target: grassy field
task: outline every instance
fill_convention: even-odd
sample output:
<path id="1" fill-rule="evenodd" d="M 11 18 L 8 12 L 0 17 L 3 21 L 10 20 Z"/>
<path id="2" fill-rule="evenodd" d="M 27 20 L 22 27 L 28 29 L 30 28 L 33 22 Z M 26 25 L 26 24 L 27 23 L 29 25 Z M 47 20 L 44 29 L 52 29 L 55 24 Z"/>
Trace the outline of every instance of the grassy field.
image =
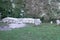
<path id="1" fill-rule="evenodd" d="M 54 24 L 45 23 L 47 24 L 43 24 L 39 26 L 34 27 L 33 25 L 29 25 L 26 27 L 18 29 L 14 29 L 9 31 L 0 31 L 0 40 L 60 40 L 60 26 L 57 26 Z"/>

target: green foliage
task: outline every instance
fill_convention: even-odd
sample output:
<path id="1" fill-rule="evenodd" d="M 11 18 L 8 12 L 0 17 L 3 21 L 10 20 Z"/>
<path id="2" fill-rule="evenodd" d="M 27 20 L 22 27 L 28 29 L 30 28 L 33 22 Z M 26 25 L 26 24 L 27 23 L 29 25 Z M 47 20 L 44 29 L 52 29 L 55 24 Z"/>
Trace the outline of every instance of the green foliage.
<path id="1" fill-rule="evenodd" d="M 42 1 L 43 5 L 41 3 L 39 4 L 37 1 L 34 5 L 37 6 L 37 9 L 35 10 L 33 9 L 34 11 L 30 10 L 30 9 L 32 9 L 32 8 L 28 9 L 29 7 L 28 8 L 24 8 L 29 5 L 26 5 L 26 3 L 25 3 L 26 1 L 29 3 L 31 3 L 26 0 L 14 0 L 13 3 L 17 6 L 15 8 L 12 8 L 12 2 L 10 2 L 10 0 L 5 0 L 3 1 L 3 0 L 0 0 L 0 11 L 2 14 L 1 14 L 2 15 L 1 18 L 7 17 L 7 16 L 16 17 L 16 18 L 20 18 L 20 17 L 32 17 L 32 18 L 42 18 L 43 20 L 49 21 L 53 19 L 60 19 L 60 10 L 58 9 L 58 6 L 56 2 L 58 2 L 59 0 L 51 0 L 51 4 L 48 3 L 49 0 L 44 4 L 44 1 Z M 45 13 L 46 15 L 43 16 L 43 17 L 41 17 L 42 14 Z M 24 12 L 22 13 L 21 10 L 24 10 Z M 38 3 L 38 5 L 35 5 L 36 3 Z M 39 6 L 41 4 L 42 6 Z M 28 12 L 30 10 L 30 13 Z M 20 15 L 20 14 L 23 14 L 23 15 Z M 40 8 L 40 7 L 42 7 Z M 40 0 L 41 1 L 41 0 Z M 46 1 L 46 0 L 45 0 Z M 30 6 L 31 7 L 31 6 Z M 9 11 L 10 10 L 10 11 Z M 43 18 L 44 18 L 44 19 Z"/>
<path id="2" fill-rule="evenodd" d="M 10 0 L 0 0 L 0 11 L 2 14 L 1 13 L 1 18 L 7 17 L 8 16 L 15 17 L 19 18 L 17 17 L 23 17 L 19 14 L 21 13 L 21 9 L 24 9 L 24 5 L 23 0 L 14 0 L 13 3 L 15 3 L 16 7 L 14 8 L 12 8 L 12 2 L 11 4 Z"/>

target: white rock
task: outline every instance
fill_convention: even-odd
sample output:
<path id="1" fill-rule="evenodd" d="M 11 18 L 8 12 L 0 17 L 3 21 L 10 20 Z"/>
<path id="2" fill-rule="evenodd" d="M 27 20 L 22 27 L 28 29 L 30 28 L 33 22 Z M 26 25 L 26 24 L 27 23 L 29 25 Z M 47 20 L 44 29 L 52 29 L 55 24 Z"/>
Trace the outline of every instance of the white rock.
<path id="1" fill-rule="evenodd" d="M 30 18 L 24 18 L 23 21 L 23 23 L 34 23 L 34 19 Z"/>
<path id="2" fill-rule="evenodd" d="M 53 24 L 53 21 L 49 22 L 52 24 Z"/>
<path id="3" fill-rule="evenodd" d="M 7 17 L 1 20 L 4 22 L 6 22 L 12 24 L 10 23 L 20 24 L 24 24 L 31 23 L 36 25 L 40 25 L 41 24 L 41 20 L 39 19 L 27 18 L 17 18 Z"/>
<path id="4" fill-rule="evenodd" d="M 42 23 L 40 19 L 35 19 L 34 21 L 35 25 L 40 25 Z"/>
<path id="5" fill-rule="evenodd" d="M 4 22 L 11 23 L 17 23 L 18 19 L 17 21 L 17 18 L 7 17 L 1 20 Z"/>
<path id="6" fill-rule="evenodd" d="M 9 24 L 9 28 L 18 28 L 25 27 L 27 25 L 25 24 Z"/>
<path id="7" fill-rule="evenodd" d="M 60 24 L 60 20 L 56 20 L 57 25 L 59 25 Z"/>

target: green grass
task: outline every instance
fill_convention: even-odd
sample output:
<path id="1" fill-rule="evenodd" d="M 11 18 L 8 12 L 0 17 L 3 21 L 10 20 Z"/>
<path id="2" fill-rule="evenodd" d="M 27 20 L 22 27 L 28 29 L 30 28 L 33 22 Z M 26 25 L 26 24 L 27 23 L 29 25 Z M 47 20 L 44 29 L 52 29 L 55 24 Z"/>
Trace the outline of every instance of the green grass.
<path id="1" fill-rule="evenodd" d="M 50 24 L 48 23 L 44 24 L 46 23 L 43 24 L 39 26 L 34 27 L 33 25 L 29 25 L 26 27 L 18 29 L 14 29 L 9 31 L 0 31 L 0 40 L 60 40 L 60 26 L 56 26 L 55 24 Z"/>

